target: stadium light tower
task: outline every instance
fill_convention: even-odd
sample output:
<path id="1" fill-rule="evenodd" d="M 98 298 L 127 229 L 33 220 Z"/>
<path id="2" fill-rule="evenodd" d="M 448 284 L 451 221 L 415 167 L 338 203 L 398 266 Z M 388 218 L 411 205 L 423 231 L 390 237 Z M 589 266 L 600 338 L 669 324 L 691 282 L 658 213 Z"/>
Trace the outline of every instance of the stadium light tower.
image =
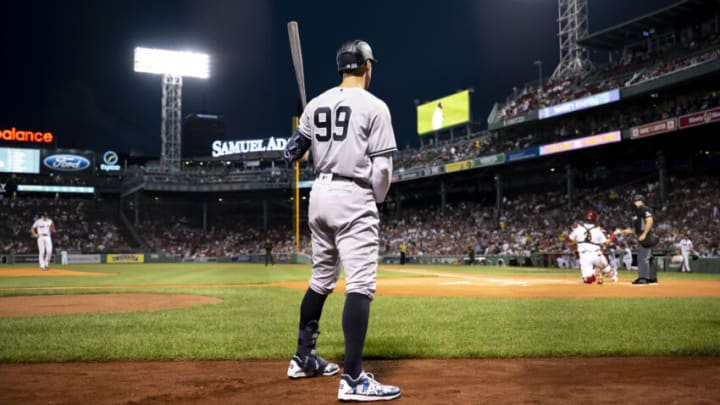
<path id="1" fill-rule="evenodd" d="M 209 78 L 209 56 L 206 54 L 136 47 L 134 55 L 134 71 L 147 73 L 162 74 L 161 139 L 161 151 L 160 164 L 163 171 L 168 172 L 179 172 L 181 167 L 181 153 L 182 87 L 183 77 L 192 77 L 204 79 Z"/>
<path id="2" fill-rule="evenodd" d="M 577 40 L 588 35 L 588 0 L 558 0 L 558 29 L 560 61 L 552 75 L 552 79 L 563 79 L 579 75 L 588 72 L 592 69 L 592 64 L 589 58 L 588 51 L 577 44 Z"/>

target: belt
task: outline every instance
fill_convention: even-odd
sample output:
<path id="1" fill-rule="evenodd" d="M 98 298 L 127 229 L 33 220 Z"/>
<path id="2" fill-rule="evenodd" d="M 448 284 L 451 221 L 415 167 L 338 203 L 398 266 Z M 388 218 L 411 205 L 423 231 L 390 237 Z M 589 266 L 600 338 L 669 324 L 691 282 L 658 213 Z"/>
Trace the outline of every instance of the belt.
<path id="1" fill-rule="evenodd" d="M 49 236 L 49 234 L 39 234 L 39 236 Z"/>
<path id="2" fill-rule="evenodd" d="M 319 173 L 316 178 L 320 180 L 329 181 L 352 182 L 364 188 L 370 187 L 369 183 L 365 180 L 354 178 L 332 173 Z"/>
<path id="3" fill-rule="evenodd" d="M 330 180 L 331 181 L 342 181 L 351 182 L 355 181 L 355 179 L 351 177 L 343 176 L 338 174 L 330 173 L 318 173 L 317 178 L 326 181 Z"/>
<path id="4" fill-rule="evenodd" d="M 340 175 L 332 173 L 332 181 L 347 181 L 352 182 L 356 180 L 353 178 Z"/>

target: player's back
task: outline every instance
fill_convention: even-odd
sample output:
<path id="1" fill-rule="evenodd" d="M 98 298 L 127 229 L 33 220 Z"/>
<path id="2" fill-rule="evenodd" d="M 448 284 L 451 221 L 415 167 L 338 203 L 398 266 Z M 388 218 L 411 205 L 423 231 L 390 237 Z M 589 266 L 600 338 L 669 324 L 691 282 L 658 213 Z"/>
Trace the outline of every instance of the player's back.
<path id="1" fill-rule="evenodd" d="M 334 87 L 310 101 L 304 113 L 300 130 L 309 135 L 312 141 L 311 149 L 316 173 L 331 173 L 369 181 L 371 166 L 371 157 L 394 151 L 396 148 L 389 110 L 384 102 L 362 88 L 346 88 Z"/>

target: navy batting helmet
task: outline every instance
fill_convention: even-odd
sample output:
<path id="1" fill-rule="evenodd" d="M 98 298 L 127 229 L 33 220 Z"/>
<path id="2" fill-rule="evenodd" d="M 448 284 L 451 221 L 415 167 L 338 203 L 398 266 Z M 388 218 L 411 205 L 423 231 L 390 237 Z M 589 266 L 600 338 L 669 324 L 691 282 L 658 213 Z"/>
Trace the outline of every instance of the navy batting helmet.
<path id="1" fill-rule="evenodd" d="M 632 200 L 633 202 L 638 201 L 644 201 L 644 196 L 641 194 L 634 194 L 632 198 Z"/>
<path id="2" fill-rule="evenodd" d="M 343 43 L 338 50 L 336 55 L 337 67 L 339 72 L 353 70 L 361 66 L 368 60 L 369 60 L 376 64 L 377 61 L 374 57 L 370 46 L 367 42 L 360 40 L 354 40 Z"/>

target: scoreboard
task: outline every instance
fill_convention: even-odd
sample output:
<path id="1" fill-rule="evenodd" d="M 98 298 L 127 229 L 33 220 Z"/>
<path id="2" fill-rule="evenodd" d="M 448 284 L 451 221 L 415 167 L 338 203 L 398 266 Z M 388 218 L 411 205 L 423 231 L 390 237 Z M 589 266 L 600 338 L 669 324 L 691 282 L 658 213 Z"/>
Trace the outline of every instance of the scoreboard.
<path id="1" fill-rule="evenodd" d="M 38 174 L 40 171 L 40 149 L 12 148 L 0 148 L 0 172 L 5 173 L 23 173 Z"/>

